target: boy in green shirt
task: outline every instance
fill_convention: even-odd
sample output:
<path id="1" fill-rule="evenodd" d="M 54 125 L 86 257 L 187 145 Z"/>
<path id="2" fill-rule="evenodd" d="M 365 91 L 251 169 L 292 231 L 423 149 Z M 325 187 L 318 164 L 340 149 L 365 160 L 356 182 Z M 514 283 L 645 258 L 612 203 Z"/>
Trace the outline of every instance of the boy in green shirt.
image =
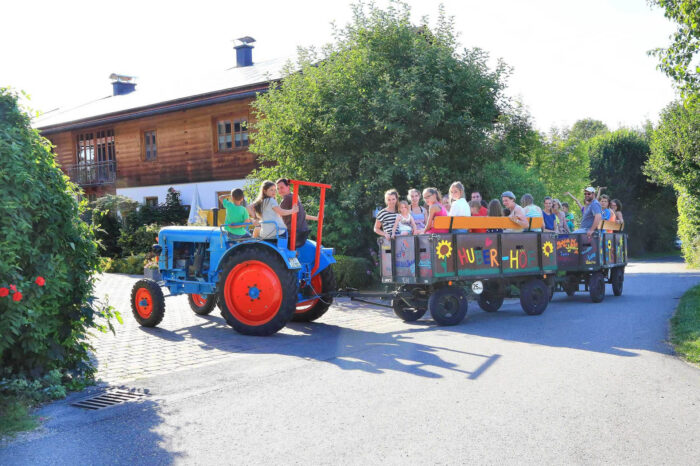
<path id="1" fill-rule="evenodd" d="M 248 210 L 242 205 L 244 200 L 244 192 L 239 188 L 232 190 L 230 196 L 221 196 L 224 197 L 222 204 L 226 211 L 225 223 L 227 226 L 224 227 L 231 237 L 237 238 L 248 237 L 251 235 L 248 232 L 247 227 L 230 227 L 228 225 L 233 224 L 246 223 L 249 218 Z"/>

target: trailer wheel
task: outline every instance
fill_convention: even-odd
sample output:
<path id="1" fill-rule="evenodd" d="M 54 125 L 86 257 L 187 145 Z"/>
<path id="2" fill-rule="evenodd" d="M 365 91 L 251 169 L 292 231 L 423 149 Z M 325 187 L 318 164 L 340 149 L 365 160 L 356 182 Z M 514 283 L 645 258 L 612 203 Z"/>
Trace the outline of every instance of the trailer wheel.
<path id="1" fill-rule="evenodd" d="M 503 303 L 505 298 L 504 294 L 485 290 L 479 297 L 479 305 L 481 309 L 487 312 L 495 312 L 499 310 Z"/>
<path id="2" fill-rule="evenodd" d="M 194 294 L 188 294 L 188 302 L 191 308 L 196 314 L 201 315 L 207 315 L 211 313 L 217 303 L 217 294 L 206 295 Z"/>
<path id="3" fill-rule="evenodd" d="M 322 316 L 328 309 L 333 301 L 333 297 L 327 293 L 336 291 L 337 287 L 336 281 L 330 265 L 312 278 L 311 285 L 316 294 L 320 295 L 319 298 L 296 305 L 296 309 L 291 320 L 298 322 L 309 322 L 314 321 Z"/>
<path id="4" fill-rule="evenodd" d="M 578 291 L 579 287 L 578 279 L 574 277 L 570 276 L 566 280 L 562 285 L 562 286 L 567 296 L 573 296 Z"/>
<path id="5" fill-rule="evenodd" d="M 428 307 L 433 318 L 439 325 L 446 326 L 458 325 L 466 316 L 468 309 L 468 303 L 467 294 L 463 289 L 449 286 L 438 289 L 430 295 L 428 302 Z"/>
<path id="6" fill-rule="evenodd" d="M 603 301 L 605 297 L 605 280 L 601 272 L 595 272 L 590 275 L 589 280 L 589 291 L 591 299 L 594 303 L 598 303 Z"/>
<path id="7" fill-rule="evenodd" d="M 545 282 L 539 279 L 534 279 L 525 283 L 520 289 L 520 298 L 521 306 L 524 312 L 529 315 L 539 315 L 543 313 L 549 302 L 550 290 Z"/>
<path id="8" fill-rule="evenodd" d="M 298 282 L 296 272 L 288 269 L 281 259 L 272 251 L 247 247 L 226 259 L 222 269 L 221 279 L 218 286 L 218 299 L 222 314 L 228 324 L 240 333 L 247 335 L 265 336 L 273 334 L 283 328 L 290 319 L 296 308 Z"/>
<path id="9" fill-rule="evenodd" d="M 141 279 L 133 285 L 131 295 L 131 304 L 132 312 L 136 320 L 141 326 L 150 327 L 155 327 L 163 320 L 165 305 L 163 292 L 155 281 L 148 279 Z"/>
<path id="10" fill-rule="evenodd" d="M 624 282 L 624 267 L 616 267 L 611 270 L 611 274 L 610 281 L 612 285 L 612 289 L 614 294 L 614 296 L 618 296 L 622 295 Z"/>
<path id="11" fill-rule="evenodd" d="M 401 299 L 393 299 L 392 302 L 392 307 L 395 314 L 405 322 L 412 322 L 417 320 L 421 318 L 427 312 L 427 308 L 411 307 L 405 300 Z"/>

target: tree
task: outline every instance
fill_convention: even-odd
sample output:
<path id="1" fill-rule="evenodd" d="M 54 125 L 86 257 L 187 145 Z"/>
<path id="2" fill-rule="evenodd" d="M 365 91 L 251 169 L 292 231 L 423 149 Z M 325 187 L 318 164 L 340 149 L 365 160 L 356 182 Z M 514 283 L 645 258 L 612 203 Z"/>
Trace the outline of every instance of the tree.
<path id="1" fill-rule="evenodd" d="M 261 156 L 262 167 L 251 175 L 254 180 L 273 179 L 281 175 L 329 183 L 334 185 L 327 198 L 327 228 L 323 238 L 345 253 L 365 254 L 374 241 L 371 213 L 383 202 L 383 192 L 392 186 L 405 194 L 408 188 L 434 186 L 446 190 L 452 181 L 461 180 L 467 185 L 494 154 L 488 138 L 499 115 L 507 69 L 501 62 L 493 71 L 487 66 L 488 54 L 480 49 L 458 50 L 452 22 L 441 9 L 436 27 L 432 30 L 425 22 L 417 27 L 410 23 L 410 8 L 404 4 L 393 3 L 384 11 L 373 6 L 355 5 L 353 22 L 335 33 L 335 42 L 325 47 L 319 56 L 312 50 L 300 51 L 297 68 L 289 68 L 282 83 L 256 99 L 254 105 L 257 121 L 252 150 Z"/>
<path id="2" fill-rule="evenodd" d="M 673 191 L 649 182 L 642 169 L 648 158 L 650 150 L 647 136 L 640 132 L 628 129 L 621 129 L 610 133 L 597 136 L 589 142 L 589 147 L 591 166 L 591 177 L 597 185 L 607 186 L 606 193 L 612 198 L 618 198 L 622 203 L 625 222 L 625 230 L 629 232 L 629 248 L 631 254 L 639 254 L 651 251 L 666 251 L 672 246 L 676 231 L 676 200 Z"/>
<path id="3" fill-rule="evenodd" d="M 581 141 L 587 141 L 596 136 L 608 133 L 610 131 L 602 121 L 586 118 L 575 122 L 568 134 L 568 139 L 571 139 Z"/>
<path id="4" fill-rule="evenodd" d="M 93 369 L 89 361 L 87 333 L 90 328 L 102 328 L 96 319 L 110 312 L 97 308 L 92 295 L 95 276 L 99 266 L 98 248 L 92 228 L 79 217 L 85 206 L 77 202 L 78 190 L 56 165 L 49 142 L 31 127 L 29 115 L 18 106 L 18 96 L 8 89 L 0 88 L 0 199 L 0 249 L 2 256 L 0 264 L 0 364 L 2 375 L 41 375 L 52 370 L 70 370 L 74 374 L 91 375 Z"/>
<path id="5" fill-rule="evenodd" d="M 658 68 L 675 81 L 679 89 L 688 97 L 695 96 L 700 89 L 700 66 L 698 65 L 697 54 L 700 49 L 700 3 L 696 0 L 649 0 L 650 4 L 664 8 L 664 16 L 677 24 L 677 29 L 670 37 L 673 43 L 667 48 L 658 48 L 649 52 L 660 60 Z"/>
<path id="6" fill-rule="evenodd" d="M 674 187 L 678 196 L 679 232 L 683 245 L 683 254 L 687 262 L 692 265 L 700 265 L 700 103 L 696 101 L 688 101 L 684 104 L 672 103 L 663 110 L 659 126 L 653 133 L 651 144 L 651 155 L 645 167 L 645 173 L 649 175 L 652 181 L 667 186 Z"/>
<path id="7" fill-rule="evenodd" d="M 564 201 L 566 192 L 581 193 L 589 183 L 590 161 L 586 145 L 574 139 L 563 139 L 554 132 L 548 141 L 538 150 L 531 153 L 529 158 L 528 165 L 538 176 L 545 186 L 548 194 Z"/>

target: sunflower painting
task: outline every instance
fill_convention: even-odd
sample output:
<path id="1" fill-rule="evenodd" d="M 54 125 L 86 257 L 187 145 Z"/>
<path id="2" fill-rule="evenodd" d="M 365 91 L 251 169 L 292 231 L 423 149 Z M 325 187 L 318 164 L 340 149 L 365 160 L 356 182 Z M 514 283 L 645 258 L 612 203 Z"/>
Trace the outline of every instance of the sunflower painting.
<path id="1" fill-rule="evenodd" d="M 543 254 L 548 257 L 553 253 L 553 244 L 549 241 L 548 241 L 544 243 L 542 249 Z"/>
<path id="2" fill-rule="evenodd" d="M 441 240 L 436 247 L 436 253 L 438 258 L 442 260 L 441 264 L 444 272 L 447 272 L 447 259 L 451 257 L 452 253 L 452 246 L 450 241 L 445 240 Z"/>

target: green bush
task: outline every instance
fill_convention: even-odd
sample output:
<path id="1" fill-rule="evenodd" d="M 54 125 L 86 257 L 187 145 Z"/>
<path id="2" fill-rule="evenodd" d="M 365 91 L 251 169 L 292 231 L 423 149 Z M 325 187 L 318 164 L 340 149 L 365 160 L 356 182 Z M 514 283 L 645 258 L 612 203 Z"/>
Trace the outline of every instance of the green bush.
<path id="1" fill-rule="evenodd" d="M 367 259 L 340 255 L 335 255 L 336 263 L 332 266 L 336 280 L 339 289 L 346 288 L 361 288 L 371 284 L 373 272 L 371 264 Z"/>
<path id="2" fill-rule="evenodd" d="M 678 223 L 678 234 L 682 242 L 682 250 L 683 256 L 689 267 L 700 267 L 700 199 L 690 196 L 681 190 L 678 196 L 678 210 L 679 214 Z"/>
<path id="3" fill-rule="evenodd" d="M 148 254 L 144 253 L 137 254 L 133 254 L 123 258 L 103 258 L 103 271 L 106 273 L 120 273 L 136 275 L 142 275 L 144 270 L 144 263 L 148 257 Z"/>
<path id="4" fill-rule="evenodd" d="M 49 142 L 31 128 L 30 117 L 19 107 L 17 94 L 5 88 L 0 88 L 0 203 L 0 358 L 0 365 L 12 374 L 38 377 L 54 369 L 67 369 L 78 375 L 92 376 L 93 369 L 89 361 L 88 330 L 92 328 L 104 329 L 97 319 L 111 316 L 110 307 L 99 307 L 93 297 L 95 274 L 99 269 L 99 254 L 93 228 L 79 217 L 85 206 L 76 202 L 79 192 L 58 167 Z"/>
<path id="5" fill-rule="evenodd" d="M 156 241 L 160 227 L 159 225 L 154 224 L 139 226 L 135 231 L 123 230 L 118 240 L 118 244 L 122 251 L 122 256 L 126 257 L 130 255 L 146 253 L 151 251 L 153 245 Z"/>

